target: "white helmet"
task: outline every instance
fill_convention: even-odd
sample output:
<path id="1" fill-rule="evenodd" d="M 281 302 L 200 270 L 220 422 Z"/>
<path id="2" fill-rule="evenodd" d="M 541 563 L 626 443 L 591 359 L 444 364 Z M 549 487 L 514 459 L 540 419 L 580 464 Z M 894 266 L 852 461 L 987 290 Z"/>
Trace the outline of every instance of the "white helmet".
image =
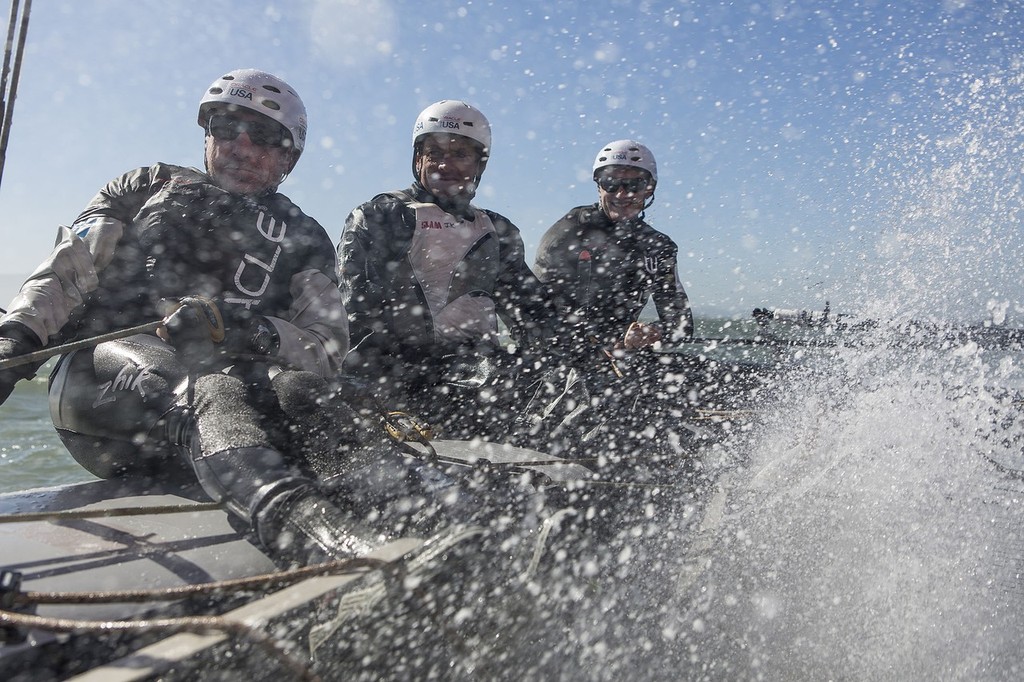
<path id="1" fill-rule="evenodd" d="M 484 159 L 488 158 L 491 145 L 491 129 L 487 118 L 476 108 L 463 101 L 457 100 L 442 100 L 427 107 L 419 114 L 414 125 L 412 141 L 414 148 L 420 137 L 433 133 L 443 133 L 468 137 L 482 146 Z"/>
<path id="2" fill-rule="evenodd" d="M 220 105 L 228 105 L 242 107 L 264 115 L 278 122 L 288 130 L 295 149 L 300 154 L 304 148 L 307 130 L 306 110 L 300 97 L 286 82 L 266 72 L 253 69 L 238 69 L 221 76 L 210 85 L 200 103 L 198 121 L 201 127 L 206 128 L 210 110 Z"/>
<path id="3" fill-rule="evenodd" d="M 594 162 L 593 171 L 596 180 L 599 169 L 610 166 L 631 166 L 647 171 L 651 176 L 652 180 L 656 184 L 658 179 L 656 162 L 653 154 L 645 145 L 633 140 L 619 140 L 610 143 L 601 149 Z"/>

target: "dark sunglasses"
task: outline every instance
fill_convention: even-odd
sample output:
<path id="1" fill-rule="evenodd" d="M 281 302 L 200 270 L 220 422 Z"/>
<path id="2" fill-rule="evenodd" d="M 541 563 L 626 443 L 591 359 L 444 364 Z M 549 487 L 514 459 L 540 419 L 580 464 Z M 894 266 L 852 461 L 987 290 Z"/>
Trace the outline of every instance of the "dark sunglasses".
<path id="1" fill-rule="evenodd" d="M 609 177 L 598 177 L 597 182 L 600 188 L 609 193 L 615 193 L 624 188 L 627 193 L 636 194 L 647 188 L 650 184 L 648 180 L 644 178 L 630 178 L 626 179 Z"/>
<path id="2" fill-rule="evenodd" d="M 264 147 L 277 147 L 290 146 L 291 138 L 283 126 L 274 122 L 243 120 L 227 114 L 214 114 L 209 117 L 207 125 L 207 132 L 217 140 L 230 141 L 237 139 L 240 133 L 245 132 L 253 144 Z"/>

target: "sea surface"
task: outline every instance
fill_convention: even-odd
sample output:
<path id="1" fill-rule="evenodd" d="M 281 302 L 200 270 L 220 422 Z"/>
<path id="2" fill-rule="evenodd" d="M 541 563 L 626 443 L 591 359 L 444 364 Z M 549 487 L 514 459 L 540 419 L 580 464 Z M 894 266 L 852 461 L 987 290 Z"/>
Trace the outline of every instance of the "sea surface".
<path id="1" fill-rule="evenodd" d="M 0 408 L 0 491 L 4 492 L 90 480 L 95 478 L 76 463 L 62 444 L 53 427 L 49 413 L 46 385 L 47 372 L 43 370 L 35 380 L 20 382 L 14 392 Z"/>

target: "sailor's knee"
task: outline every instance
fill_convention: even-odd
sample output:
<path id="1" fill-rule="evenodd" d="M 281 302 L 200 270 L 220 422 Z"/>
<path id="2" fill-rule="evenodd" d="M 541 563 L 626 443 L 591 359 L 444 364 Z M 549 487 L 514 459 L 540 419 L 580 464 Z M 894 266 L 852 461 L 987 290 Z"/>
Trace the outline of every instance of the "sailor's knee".
<path id="1" fill-rule="evenodd" d="M 104 478 L 128 474 L 153 474 L 176 461 L 176 456 L 163 434 L 167 414 L 174 403 L 175 388 L 184 375 L 170 348 L 155 338 L 141 336 L 101 345 L 94 349 L 74 352 L 61 358 L 50 375 L 49 394 L 51 418 L 62 441 L 76 460 L 91 473 Z"/>
<path id="2" fill-rule="evenodd" d="M 279 403 L 285 413 L 294 416 L 305 414 L 314 411 L 329 396 L 330 390 L 325 379 L 312 372 L 304 371 L 284 371 L 274 377 L 272 384 Z"/>

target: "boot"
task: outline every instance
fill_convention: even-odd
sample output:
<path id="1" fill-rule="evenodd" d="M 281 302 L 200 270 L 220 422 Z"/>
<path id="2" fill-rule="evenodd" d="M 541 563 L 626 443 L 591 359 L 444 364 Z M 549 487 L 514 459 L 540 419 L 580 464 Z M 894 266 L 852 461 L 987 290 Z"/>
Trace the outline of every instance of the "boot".
<path id="1" fill-rule="evenodd" d="M 275 558 L 287 563 L 309 564 L 348 558 L 369 552 L 379 541 L 372 532 L 362 529 L 356 519 L 340 510 L 323 496 L 311 481 L 286 466 L 280 452 L 268 447 L 230 448 L 207 454 L 199 452 L 194 439 L 191 453 L 193 468 L 204 490 L 214 499 L 223 503 L 229 511 L 249 524 L 262 544 Z"/>
<path id="2" fill-rule="evenodd" d="M 261 490 L 252 517 L 252 525 L 261 543 L 276 557 L 286 562 L 308 565 L 365 555 L 381 544 L 381 538 L 349 514 L 344 512 L 325 498 L 310 484 L 282 488 L 270 483 L 268 491 Z"/>

